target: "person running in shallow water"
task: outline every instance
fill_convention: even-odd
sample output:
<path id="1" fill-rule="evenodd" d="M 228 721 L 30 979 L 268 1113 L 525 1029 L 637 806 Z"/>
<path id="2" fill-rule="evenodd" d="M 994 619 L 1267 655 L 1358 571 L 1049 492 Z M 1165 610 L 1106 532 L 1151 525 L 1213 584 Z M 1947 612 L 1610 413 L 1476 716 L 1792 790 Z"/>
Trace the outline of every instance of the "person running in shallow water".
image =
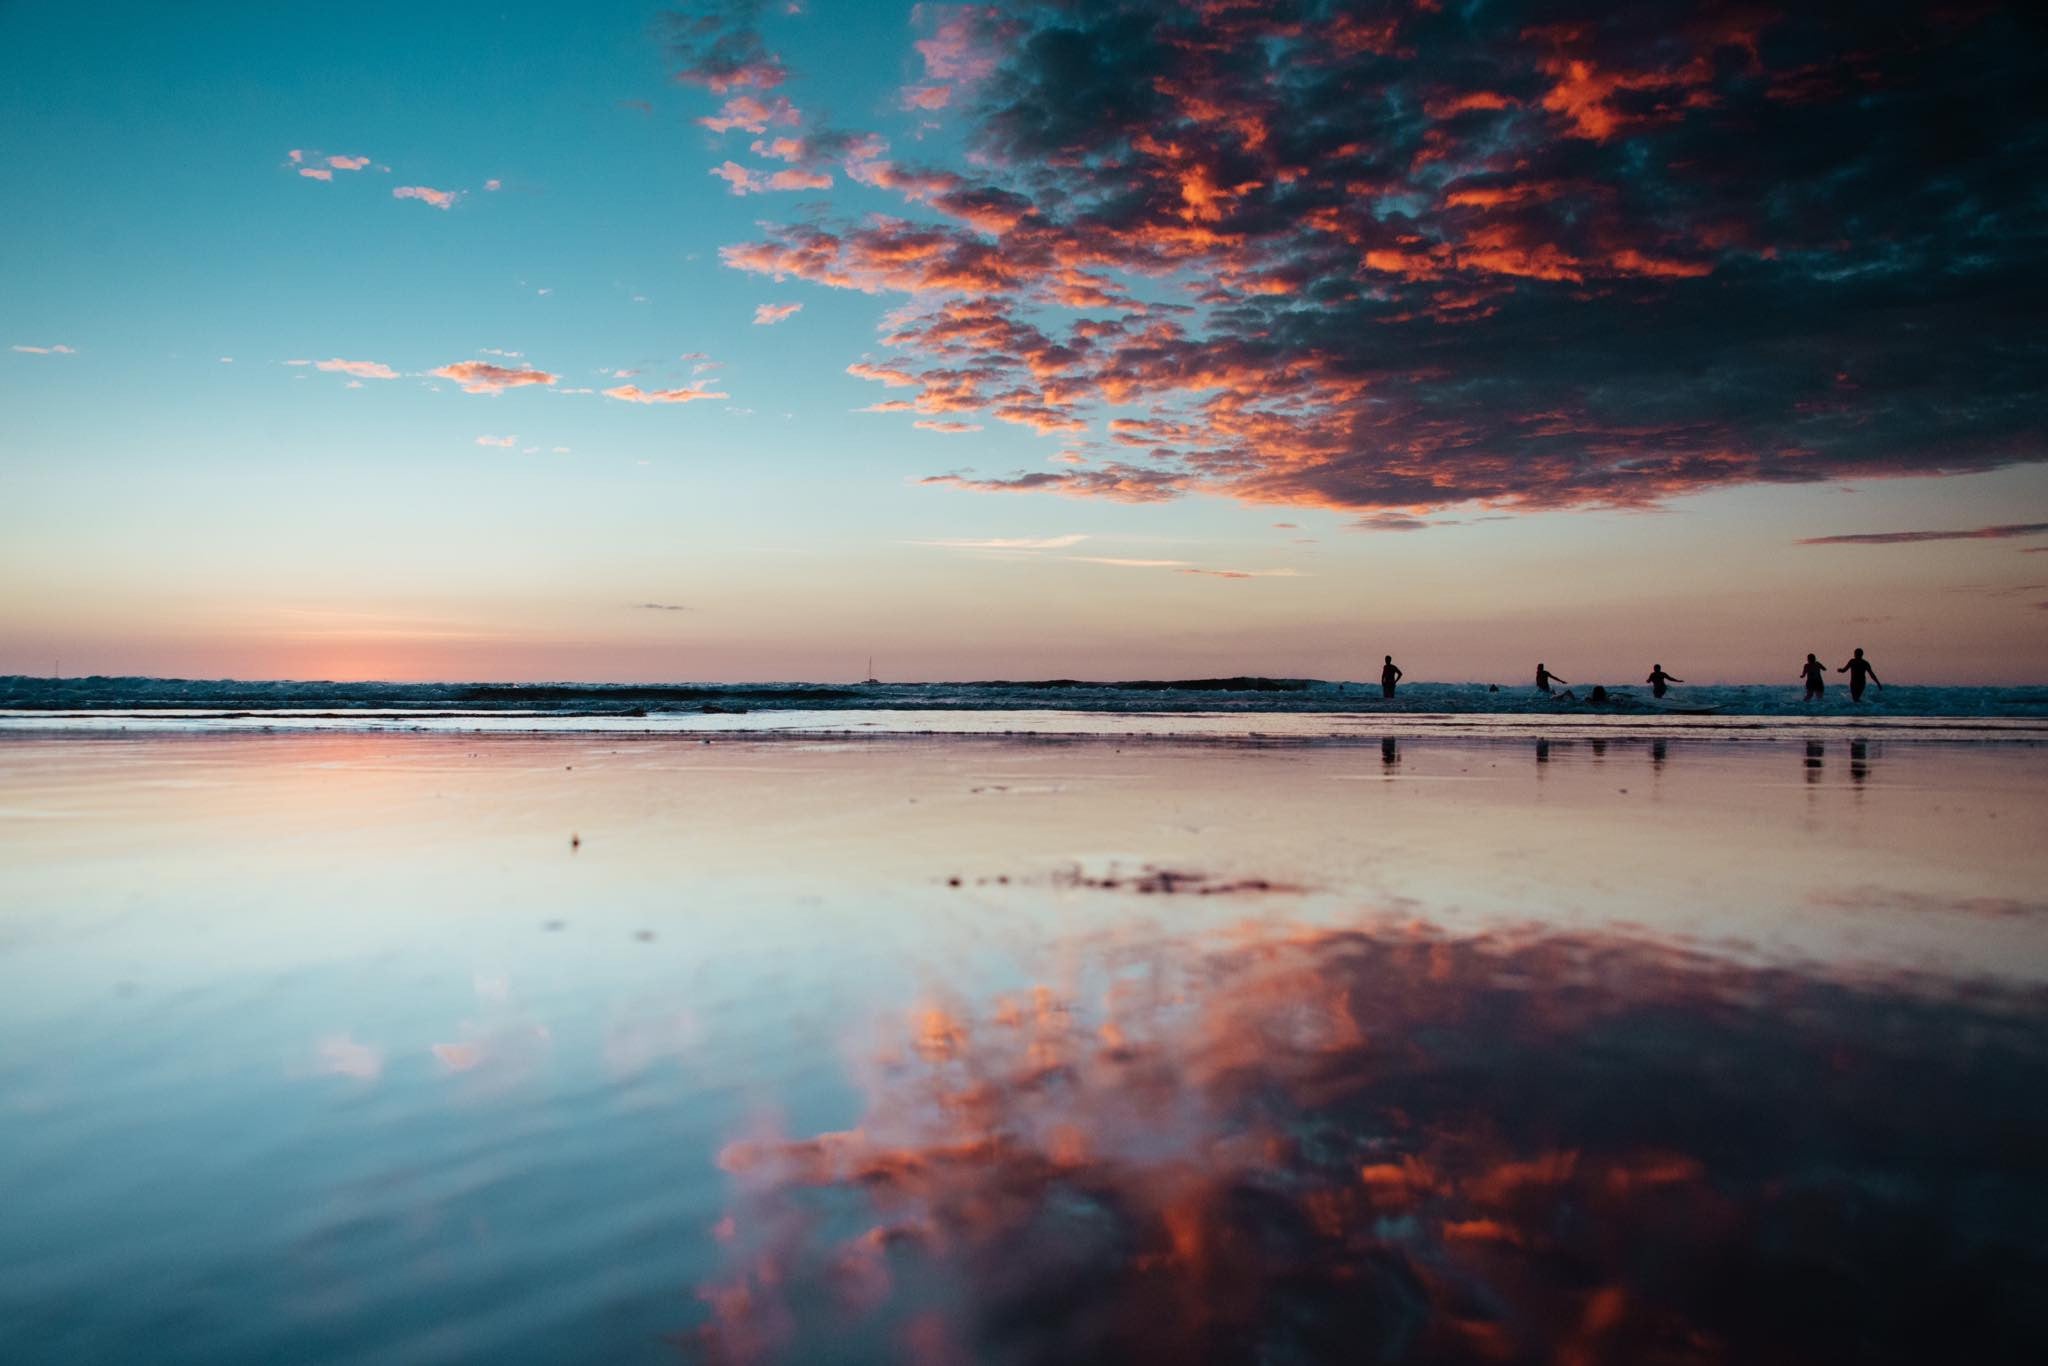
<path id="1" fill-rule="evenodd" d="M 1549 672 L 1546 665 L 1539 662 L 1536 672 L 1535 686 L 1538 691 L 1547 695 L 1552 694 L 1553 690 L 1552 685 L 1556 684 L 1570 687 L 1568 680 L 1564 680 Z"/>
<path id="2" fill-rule="evenodd" d="M 1860 647 L 1855 649 L 1852 659 L 1835 672 L 1849 674 L 1849 689 L 1852 701 L 1860 702 L 1867 682 L 1875 682 L 1880 692 L 1884 686 L 1876 674 L 1873 667 L 1864 655 L 1864 651 Z"/>
<path id="3" fill-rule="evenodd" d="M 1381 678 L 1381 684 L 1384 698 L 1391 699 L 1396 696 L 1396 686 L 1404 672 L 1394 664 L 1391 655 L 1386 655 Z"/>
<path id="4" fill-rule="evenodd" d="M 1645 681 L 1652 687 L 1653 697 L 1661 699 L 1666 696 L 1669 683 L 1682 683 L 1686 681 L 1666 673 L 1660 663 L 1653 665 L 1653 669 Z"/>
<path id="5" fill-rule="evenodd" d="M 1811 701 L 1823 699 L 1825 691 L 1825 666 L 1821 665 L 1814 654 L 1809 653 L 1803 666 L 1801 675 L 1805 684 L 1804 700 Z"/>

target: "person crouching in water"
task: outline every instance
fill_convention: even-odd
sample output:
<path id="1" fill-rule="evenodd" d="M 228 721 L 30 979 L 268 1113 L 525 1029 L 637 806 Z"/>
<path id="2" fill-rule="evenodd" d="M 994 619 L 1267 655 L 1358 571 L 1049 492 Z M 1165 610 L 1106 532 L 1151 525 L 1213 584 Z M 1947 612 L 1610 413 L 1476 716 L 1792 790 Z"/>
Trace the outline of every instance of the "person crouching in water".
<path id="1" fill-rule="evenodd" d="M 1385 656 L 1381 679 L 1381 684 L 1384 698 L 1391 699 L 1396 696 L 1396 684 L 1403 675 L 1403 671 L 1394 663 L 1390 655 Z"/>
<path id="2" fill-rule="evenodd" d="M 1821 665 L 1814 654 L 1809 653 L 1803 666 L 1801 675 L 1805 682 L 1804 700 L 1813 701 L 1823 699 L 1825 691 L 1825 666 Z"/>
<path id="3" fill-rule="evenodd" d="M 1856 648 L 1852 659 L 1835 672 L 1849 674 L 1849 690 L 1852 701 L 1861 702 L 1867 681 L 1876 683 L 1880 692 L 1883 686 L 1861 648 Z"/>
<path id="4" fill-rule="evenodd" d="M 1682 683 L 1686 681 L 1668 674 L 1662 668 L 1661 663 L 1653 664 L 1653 669 L 1645 681 L 1652 687 L 1653 697 L 1661 699 L 1666 696 L 1669 683 Z"/>

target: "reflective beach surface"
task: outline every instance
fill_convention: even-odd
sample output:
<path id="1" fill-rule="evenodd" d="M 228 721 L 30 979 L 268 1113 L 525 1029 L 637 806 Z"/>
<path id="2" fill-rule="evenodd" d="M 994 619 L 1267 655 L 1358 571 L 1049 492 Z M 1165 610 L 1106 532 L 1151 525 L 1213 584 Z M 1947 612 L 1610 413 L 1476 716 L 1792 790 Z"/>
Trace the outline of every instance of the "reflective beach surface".
<path id="1" fill-rule="evenodd" d="M 1348 743 L 317 733 L 4 738 L 0 746 L 0 1357 L 10 1361 L 1822 1362 L 2040 1361 L 2048 1335 L 2048 749 L 1817 734 L 1734 740 L 1393 734 Z"/>

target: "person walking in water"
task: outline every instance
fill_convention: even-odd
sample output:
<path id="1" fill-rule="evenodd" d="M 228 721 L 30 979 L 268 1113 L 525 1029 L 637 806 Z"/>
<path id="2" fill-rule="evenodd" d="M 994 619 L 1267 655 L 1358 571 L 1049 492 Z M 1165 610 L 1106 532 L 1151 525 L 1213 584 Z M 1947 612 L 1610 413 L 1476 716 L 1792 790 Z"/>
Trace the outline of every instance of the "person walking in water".
<path id="1" fill-rule="evenodd" d="M 1855 649 L 1852 659 L 1835 672 L 1849 674 L 1849 691 L 1853 702 L 1861 702 L 1867 681 L 1876 683 L 1880 692 L 1884 686 L 1860 647 Z"/>
<path id="2" fill-rule="evenodd" d="M 1393 661 L 1391 655 L 1386 655 L 1381 677 L 1381 684 L 1384 698 L 1391 699 L 1396 696 L 1396 685 L 1404 673 Z"/>
<path id="3" fill-rule="evenodd" d="M 1536 672 L 1535 686 L 1538 691 L 1546 695 L 1552 694 L 1553 690 L 1552 685 L 1557 684 L 1569 687 L 1569 682 L 1549 672 L 1545 663 L 1539 662 Z"/>
<path id="4" fill-rule="evenodd" d="M 1682 683 L 1686 681 L 1666 673 L 1659 663 L 1653 665 L 1653 669 L 1645 681 L 1652 687 L 1653 697 L 1661 699 L 1666 696 L 1669 683 Z"/>
<path id="5" fill-rule="evenodd" d="M 1809 653 L 1803 666 L 1801 675 L 1805 682 L 1804 700 L 1811 701 L 1823 699 L 1825 691 L 1825 666 L 1821 665 L 1814 654 Z"/>

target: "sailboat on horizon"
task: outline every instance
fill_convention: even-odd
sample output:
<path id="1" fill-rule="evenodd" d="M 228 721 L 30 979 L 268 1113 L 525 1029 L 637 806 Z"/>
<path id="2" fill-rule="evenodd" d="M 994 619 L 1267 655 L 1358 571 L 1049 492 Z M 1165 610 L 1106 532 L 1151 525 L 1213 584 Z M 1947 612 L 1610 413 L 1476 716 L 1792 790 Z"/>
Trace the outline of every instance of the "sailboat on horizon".
<path id="1" fill-rule="evenodd" d="M 874 663 L 873 656 L 869 655 L 867 663 L 867 672 L 868 676 L 863 680 L 864 684 L 872 685 L 879 684 L 880 680 L 874 674 Z"/>

